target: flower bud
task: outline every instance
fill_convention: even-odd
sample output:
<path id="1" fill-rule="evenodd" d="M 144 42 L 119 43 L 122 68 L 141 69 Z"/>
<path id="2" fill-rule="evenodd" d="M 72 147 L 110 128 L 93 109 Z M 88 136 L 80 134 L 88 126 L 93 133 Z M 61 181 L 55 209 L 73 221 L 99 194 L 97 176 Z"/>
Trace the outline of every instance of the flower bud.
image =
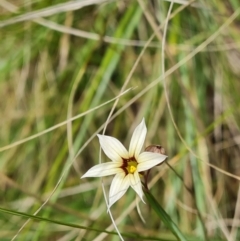
<path id="1" fill-rule="evenodd" d="M 164 155 L 165 153 L 165 149 L 160 145 L 151 145 L 145 148 L 146 153 L 147 152 L 150 152 L 162 154 Z"/>

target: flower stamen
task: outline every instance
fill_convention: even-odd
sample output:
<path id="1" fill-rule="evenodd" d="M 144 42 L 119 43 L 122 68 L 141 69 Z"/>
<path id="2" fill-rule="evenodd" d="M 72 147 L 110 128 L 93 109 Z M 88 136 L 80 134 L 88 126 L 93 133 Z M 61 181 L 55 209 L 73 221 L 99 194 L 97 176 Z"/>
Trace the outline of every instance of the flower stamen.
<path id="1" fill-rule="evenodd" d="M 137 169 L 137 165 L 138 163 L 134 160 L 130 160 L 132 159 L 128 160 L 126 170 L 127 168 L 128 173 L 133 174 Z"/>

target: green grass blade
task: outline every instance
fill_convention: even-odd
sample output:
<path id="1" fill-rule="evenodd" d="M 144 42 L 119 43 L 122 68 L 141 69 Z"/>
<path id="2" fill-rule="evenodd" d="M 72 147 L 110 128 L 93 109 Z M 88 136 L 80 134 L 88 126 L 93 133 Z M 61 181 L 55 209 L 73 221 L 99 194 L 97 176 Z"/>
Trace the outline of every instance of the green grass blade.
<path id="1" fill-rule="evenodd" d="M 187 241 L 187 240 L 182 233 L 178 228 L 176 224 L 174 223 L 170 217 L 164 210 L 161 206 L 156 200 L 152 194 L 148 191 L 144 190 L 145 195 L 150 205 L 155 211 L 160 218 L 164 223 L 180 241 Z"/>
<path id="2" fill-rule="evenodd" d="M 109 231 L 105 230 L 101 228 L 97 228 L 86 226 L 80 225 L 78 224 L 68 223 L 52 219 L 50 219 L 38 216 L 16 211 L 3 208 L 0 207 L 0 212 L 11 215 L 18 216 L 25 218 L 32 219 L 32 220 L 44 222 L 54 224 L 70 227 L 79 229 L 83 229 L 100 233 L 105 233 L 113 235 L 118 235 L 117 232 Z M 174 241 L 171 239 L 164 239 L 153 237 L 147 236 L 145 237 L 141 235 L 130 233 L 122 233 L 123 236 L 129 238 L 134 238 L 134 240 L 148 240 L 167 241 Z"/>

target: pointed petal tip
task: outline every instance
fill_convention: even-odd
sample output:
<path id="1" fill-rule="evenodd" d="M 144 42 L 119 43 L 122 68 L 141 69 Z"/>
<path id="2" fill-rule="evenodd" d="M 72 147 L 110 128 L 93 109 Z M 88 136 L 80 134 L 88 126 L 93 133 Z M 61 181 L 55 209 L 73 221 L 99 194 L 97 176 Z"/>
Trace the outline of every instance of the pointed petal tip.
<path id="1" fill-rule="evenodd" d="M 79 178 L 82 179 L 86 177 L 85 173 L 84 175 Z"/>
<path id="2" fill-rule="evenodd" d="M 159 154 L 166 159 L 168 156 L 167 155 Z"/>
<path id="3" fill-rule="evenodd" d="M 119 200 L 116 200 L 112 202 L 110 200 L 110 198 L 108 202 L 109 202 L 107 205 L 107 213 L 109 213 L 110 209 L 114 203 L 115 203 Z"/>
<path id="4" fill-rule="evenodd" d="M 137 126 L 145 126 L 146 128 L 145 120 L 144 116 L 143 118 L 139 125 Z"/>
<path id="5" fill-rule="evenodd" d="M 162 161 L 165 161 L 168 157 L 169 156 L 163 155 L 164 156 L 164 160 Z"/>
<path id="6" fill-rule="evenodd" d="M 113 204 L 107 204 L 107 213 L 109 213 L 110 209 Z"/>
<path id="7" fill-rule="evenodd" d="M 84 175 L 79 178 L 82 179 L 87 177 L 89 176 L 85 174 L 87 174 L 86 172 Z"/>
<path id="8" fill-rule="evenodd" d="M 143 198 L 143 196 L 141 199 L 144 204 L 146 204 L 146 203 Z"/>

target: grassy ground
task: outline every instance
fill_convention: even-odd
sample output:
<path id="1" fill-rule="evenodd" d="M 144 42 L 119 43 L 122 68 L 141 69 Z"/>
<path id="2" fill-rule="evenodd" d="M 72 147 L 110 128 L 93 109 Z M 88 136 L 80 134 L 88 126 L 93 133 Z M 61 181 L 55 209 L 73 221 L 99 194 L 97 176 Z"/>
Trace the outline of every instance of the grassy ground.
<path id="1" fill-rule="evenodd" d="M 239 157 L 240 131 L 240 81 L 240 5 L 237 0 L 217 1 L 192 1 L 192 5 L 184 5 L 187 1 L 176 1 L 169 17 L 169 24 L 165 25 L 170 2 L 161 0 L 93 1 L 42 1 L 4 1 L 0 3 L 0 134 L 0 240 L 57 240 L 61 241 L 76 240 L 120 240 L 116 233 L 106 234 L 105 230 L 116 232 L 106 209 L 100 178 L 79 179 L 88 169 L 99 162 L 99 144 L 96 134 L 101 132 L 115 102 L 104 103 L 116 97 L 124 90 L 132 88 L 119 99 L 106 129 L 106 134 L 116 137 L 127 146 L 135 126 L 145 117 L 148 131 L 145 145 L 160 144 L 165 148 L 172 170 L 166 163 L 152 170 L 149 183 L 152 193 L 189 240 L 240 240 L 240 161 Z M 148 205 L 139 202 L 140 213 L 136 207 L 137 202 L 132 189 L 111 208 L 113 217 L 124 240 L 177 240 Z M 112 177 L 102 179 L 108 192 Z M 104 154 L 101 161 L 109 161 Z"/>

